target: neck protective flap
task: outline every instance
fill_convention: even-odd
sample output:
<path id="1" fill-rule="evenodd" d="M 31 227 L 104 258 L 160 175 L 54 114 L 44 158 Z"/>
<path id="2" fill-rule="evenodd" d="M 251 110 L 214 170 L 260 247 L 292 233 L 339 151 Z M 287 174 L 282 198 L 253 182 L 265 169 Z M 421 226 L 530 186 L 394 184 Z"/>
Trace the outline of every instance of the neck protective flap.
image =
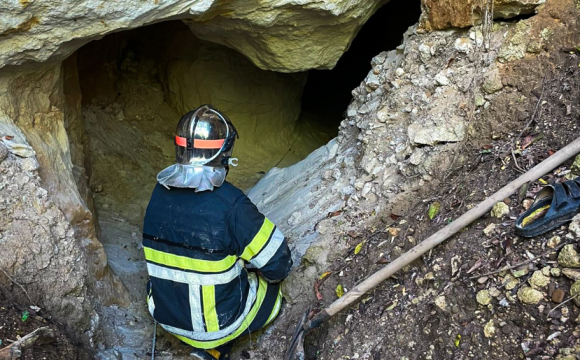
<path id="1" fill-rule="evenodd" d="M 157 181 L 162 185 L 169 189 L 170 187 L 185 188 L 190 188 L 195 189 L 196 192 L 211 190 L 222 185 L 225 179 L 227 173 L 225 167 L 213 167 L 201 165 L 191 165 L 175 164 L 163 170 L 157 175 Z"/>

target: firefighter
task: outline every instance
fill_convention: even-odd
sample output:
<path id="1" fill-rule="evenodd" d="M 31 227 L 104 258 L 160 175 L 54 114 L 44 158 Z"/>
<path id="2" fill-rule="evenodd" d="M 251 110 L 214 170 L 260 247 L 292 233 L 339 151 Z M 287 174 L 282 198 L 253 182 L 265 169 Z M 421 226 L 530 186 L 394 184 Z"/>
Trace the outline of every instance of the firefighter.
<path id="1" fill-rule="evenodd" d="M 237 131 L 229 119 L 221 112 L 209 105 L 204 105 L 183 116 L 178 125 L 175 139 L 176 163 L 160 172 L 157 177 L 157 183 L 146 211 L 143 230 L 143 245 L 149 276 L 147 291 L 148 308 L 154 319 L 167 331 L 194 348 L 193 355 L 200 359 L 226 359 L 235 339 L 241 336 L 258 330 L 273 321 L 280 311 L 282 298 L 280 282 L 288 276 L 292 265 L 291 254 L 286 240 L 280 229 L 262 214 L 243 192 L 225 180 L 230 166 L 235 166 L 237 159 L 231 157 Z"/>

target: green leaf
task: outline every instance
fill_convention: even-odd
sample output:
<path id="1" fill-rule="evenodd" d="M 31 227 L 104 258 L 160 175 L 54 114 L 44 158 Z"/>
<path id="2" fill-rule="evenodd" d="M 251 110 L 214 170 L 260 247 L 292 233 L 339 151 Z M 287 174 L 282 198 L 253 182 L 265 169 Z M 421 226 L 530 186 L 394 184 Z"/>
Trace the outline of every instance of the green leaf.
<path id="1" fill-rule="evenodd" d="M 428 211 L 428 215 L 431 220 L 438 214 L 441 206 L 442 205 L 438 202 L 433 202 L 430 206 Z"/>
<path id="2" fill-rule="evenodd" d="M 461 340 L 461 336 L 459 333 L 454 341 L 455 346 L 458 347 L 459 347 L 459 345 Z"/>
<path id="3" fill-rule="evenodd" d="M 356 255 L 359 254 L 362 249 L 363 244 L 364 246 L 364 241 L 360 243 L 359 243 L 356 247 L 354 251 L 355 256 Z"/>
<path id="4" fill-rule="evenodd" d="M 344 289 L 342 285 L 340 284 L 336 287 L 335 291 L 338 298 L 342 297 L 344 294 Z"/>
<path id="5" fill-rule="evenodd" d="M 26 311 L 23 311 L 21 319 L 24 323 L 29 317 L 29 312 L 25 310 Z"/>

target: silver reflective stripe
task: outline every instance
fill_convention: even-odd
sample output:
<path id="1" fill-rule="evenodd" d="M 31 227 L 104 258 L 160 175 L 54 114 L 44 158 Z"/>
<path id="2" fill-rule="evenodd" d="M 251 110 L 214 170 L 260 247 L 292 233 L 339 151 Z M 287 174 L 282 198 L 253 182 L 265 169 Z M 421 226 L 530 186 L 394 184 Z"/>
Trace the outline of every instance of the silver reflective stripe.
<path id="1" fill-rule="evenodd" d="M 193 285 L 215 285 L 226 284 L 237 278 L 241 273 L 243 266 L 243 260 L 238 260 L 232 268 L 226 272 L 217 274 L 212 273 L 208 274 L 203 274 L 187 272 L 168 268 L 147 262 L 148 271 L 150 276 L 166 280 Z"/>
<path id="2" fill-rule="evenodd" d="M 155 305 L 154 300 L 152 295 L 148 297 L 148 309 L 152 317 L 154 317 Z"/>
<path id="3" fill-rule="evenodd" d="M 241 326 L 251 309 L 256 299 L 258 283 L 254 273 L 248 273 L 248 279 L 250 288 L 244 310 L 243 312 L 234 323 L 227 327 L 216 332 L 201 332 L 189 331 L 162 324 L 160 323 L 163 328 L 167 331 L 174 334 L 186 337 L 187 338 L 199 341 L 211 341 L 221 339 L 231 334 Z"/>
<path id="4" fill-rule="evenodd" d="M 280 292 L 279 293 L 277 297 L 275 305 L 273 310 L 265 325 L 268 325 L 271 321 L 275 319 L 277 315 L 278 315 L 281 308 L 282 302 L 282 296 Z"/>
<path id="5" fill-rule="evenodd" d="M 205 332 L 202 312 L 200 304 L 201 304 L 200 292 L 201 286 L 189 284 L 189 303 L 191 311 L 191 317 L 192 327 L 194 332 Z"/>
<path id="6" fill-rule="evenodd" d="M 275 254 L 284 240 L 284 236 L 282 232 L 277 228 L 276 228 L 269 242 L 264 249 L 262 249 L 258 255 L 249 262 L 259 269 L 266 265 L 271 259 Z"/>

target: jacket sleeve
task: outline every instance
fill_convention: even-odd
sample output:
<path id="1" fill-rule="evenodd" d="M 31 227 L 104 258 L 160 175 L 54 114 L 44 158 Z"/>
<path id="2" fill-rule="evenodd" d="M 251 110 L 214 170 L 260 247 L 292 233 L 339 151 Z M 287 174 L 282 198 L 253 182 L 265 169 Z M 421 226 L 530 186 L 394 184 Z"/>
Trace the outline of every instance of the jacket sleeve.
<path id="1" fill-rule="evenodd" d="M 271 221 L 261 214 L 254 204 L 244 195 L 235 203 L 233 211 L 233 229 L 236 244 L 234 244 L 238 256 L 247 261 L 260 270 L 265 278 L 272 282 L 276 282 L 284 280 L 289 274 L 292 264 L 291 254 L 286 240 L 283 234 Z"/>

